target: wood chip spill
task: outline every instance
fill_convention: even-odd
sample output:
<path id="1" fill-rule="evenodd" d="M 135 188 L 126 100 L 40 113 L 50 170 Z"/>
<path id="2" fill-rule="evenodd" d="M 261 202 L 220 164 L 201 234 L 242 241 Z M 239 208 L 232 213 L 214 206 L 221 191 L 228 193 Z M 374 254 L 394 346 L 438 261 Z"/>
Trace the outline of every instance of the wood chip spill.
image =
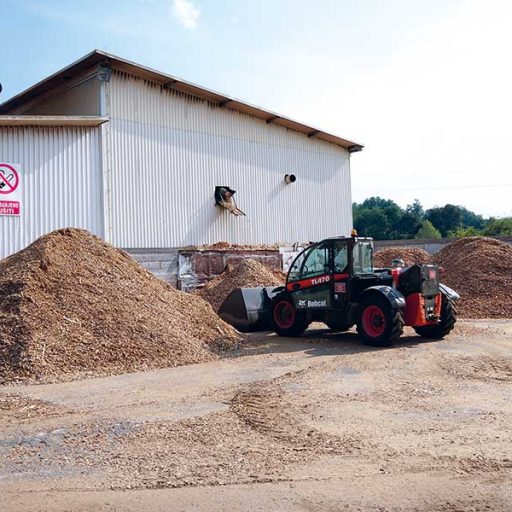
<path id="1" fill-rule="evenodd" d="M 212 280 L 203 287 L 197 294 L 210 303 L 215 311 L 219 311 L 218 310 L 228 295 L 236 288 L 255 287 L 279 286 L 284 284 L 285 276 L 282 272 L 271 270 L 261 263 L 251 259 L 246 259 L 234 266 L 229 266 L 223 273 Z"/>
<path id="2" fill-rule="evenodd" d="M 0 383 L 27 379 L 51 381 L 187 364 L 215 359 L 222 350 L 235 348 L 240 338 L 237 332 L 218 317 L 207 302 L 198 297 L 178 291 L 149 273 L 127 254 L 84 230 L 68 228 L 45 235 L 23 250 L 0 262 L 0 361 Z"/>

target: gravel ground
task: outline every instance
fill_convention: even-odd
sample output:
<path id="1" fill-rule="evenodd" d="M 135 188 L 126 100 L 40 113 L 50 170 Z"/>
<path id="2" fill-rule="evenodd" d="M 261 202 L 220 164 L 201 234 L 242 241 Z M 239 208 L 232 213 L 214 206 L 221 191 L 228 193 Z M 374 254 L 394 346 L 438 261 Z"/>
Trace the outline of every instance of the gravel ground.
<path id="1" fill-rule="evenodd" d="M 0 387 L 0 492 L 5 510 L 171 510 L 213 510 L 301 510 L 319 511 L 358 510 L 423 511 L 512 510 L 512 353 L 510 349 L 512 321 L 462 321 L 447 341 L 423 341 L 408 329 L 401 343 L 389 349 L 374 349 L 361 344 L 354 332 L 335 335 L 315 324 L 301 338 L 292 340 L 265 334 L 252 334 L 237 357 L 195 365 L 55 384 Z"/>

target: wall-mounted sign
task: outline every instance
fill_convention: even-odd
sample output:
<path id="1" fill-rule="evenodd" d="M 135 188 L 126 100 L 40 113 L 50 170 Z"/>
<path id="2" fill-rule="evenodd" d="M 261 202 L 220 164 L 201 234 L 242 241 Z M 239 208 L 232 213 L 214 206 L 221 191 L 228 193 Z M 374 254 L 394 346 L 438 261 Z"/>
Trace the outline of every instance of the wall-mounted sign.
<path id="1" fill-rule="evenodd" d="M 18 164 L 0 163 L 0 215 L 6 215 L 19 216 L 21 211 L 22 196 L 21 193 L 21 176 Z"/>

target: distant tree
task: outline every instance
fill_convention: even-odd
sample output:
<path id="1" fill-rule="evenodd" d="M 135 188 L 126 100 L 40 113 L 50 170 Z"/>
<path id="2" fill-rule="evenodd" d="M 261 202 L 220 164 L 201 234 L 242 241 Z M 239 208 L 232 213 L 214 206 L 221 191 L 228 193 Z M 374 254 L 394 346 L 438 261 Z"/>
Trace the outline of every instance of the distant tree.
<path id="1" fill-rule="evenodd" d="M 437 230 L 439 230 L 442 236 L 446 237 L 449 231 L 454 231 L 462 227 L 463 227 L 463 212 L 461 207 L 449 204 L 442 207 L 435 207 L 426 211 L 425 214 L 425 218 L 431 222 Z"/>
<path id="2" fill-rule="evenodd" d="M 384 213 L 388 219 L 390 226 L 393 226 L 397 222 L 398 222 L 403 214 L 403 211 L 398 204 L 391 200 L 384 199 L 379 197 L 373 197 L 363 201 L 361 206 L 364 208 L 376 209 L 381 209 Z"/>
<path id="3" fill-rule="evenodd" d="M 480 236 L 482 235 L 482 231 L 478 229 L 473 226 L 468 226 L 470 227 L 462 227 L 455 230 L 451 230 L 449 231 L 447 236 L 450 238 L 460 238 L 467 237 Z"/>
<path id="4" fill-rule="evenodd" d="M 403 238 L 398 231 L 397 226 L 404 213 L 398 204 L 391 200 L 385 199 L 378 197 L 372 197 L 367 199 L 360 204 L 354 203 L 353 207 L 354 227 L 361 233 L 379 240 L 390 239 Z"/>
<path id="5" fill-rule="evenodd" d="M 411 215 L 415 217 L 420 220 L 422 220 L 425 214 L 423 207 L 418 199 L 414 199 L 413 203 L 408 205 L 407 206 L 405 210 L 406 213 Z"/>
<path id="6" fill-rule="evenodd" d="M 361 203 L 360 207 L 367 209 L 384 209 L 387 207 L 395 207 L 400 208 L 394 201 L 387 199 L 382 198 L 378 196 L 373 196 L 366 199 Z"/>
<path id="7" fill-rule="evenodd" d="M 490 218 L 482 232 L 483 235 L 488 236 L 512 236 L 512 217 L 508 217 L 499 219 L 495 218 Z"/>
<path id="8" fill-rule="evenodd" d="M 462 221 L 463 227 L 472 227 L 480 230 L 484 228 L 486 224 L 486 222 L 482 215 L 477 214 L 463 207 L 459 207 L 462 213 Z"/>
<path id="9" fill-rule="evenodd" d="M 425 211 L 419 200 L 416 199 L 404 209 L 391 200 L 375 196 L 365 199 L 361 204 L 353 203 L 353 210 L 354 226 L 360 233 L 378 240 L 387 239 L 401 239 L 417 237 L 420 231 L 425 237 L 452 236 L 471 236 L 478 235 L 486 226 L 486 219 L 462 206 L 447 204 L 441 207 L 435 207 Z M 507 222 L 500 224 L 493 224 L 489 231 L 507 232 Z M 424 223 L 425 219 L 429 221 L 430 225 Z"/>
<path id="10" fill-rule="evenodd" d="M 416 233 L 422 225 L 422 220 L 415 215 L 406 211 L 395 225 L 394 227 L 396 234 L 395 238 L 400 239 L 407 239 L 414 238 Z"/>
<path id="11" fill-rule="evenodd" d="M 378 208 L 376 209 L 371 209 L 359 208 L 354 215 L 354 227 L 360 236 L 365 236 L 372 237 L 377 240 L 384 240 L 389 238 L 390 234 L 390 226 L 387 218 L 383 210 Z"/>
<path id="12" fill-rule="evenodd" d="M 441 238 L 441 233 L 434 226 L 429 220 L 424 220 L 420 227 L 415 236 L 416 239 Z"/>

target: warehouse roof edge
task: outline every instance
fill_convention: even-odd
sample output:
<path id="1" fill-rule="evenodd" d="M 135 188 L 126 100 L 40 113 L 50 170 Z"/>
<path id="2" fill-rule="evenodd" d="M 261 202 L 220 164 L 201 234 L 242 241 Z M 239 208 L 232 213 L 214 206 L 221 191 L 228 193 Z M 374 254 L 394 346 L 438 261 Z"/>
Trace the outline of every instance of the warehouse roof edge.
<path id="1" fill-rule="evenodd" d="M 108 121 L 108 118 L 99 116 L 50 116 L 28 115 L 0 115 L 0 127 L 7 126 L 47 126 L 45 127 L 56 126 L 60 127 L 64 126 L 96 127 Z"/>
<path id="2" fill-rule="evenodd" d="M 18 107 L 71 82 L 80 74 L 95 66 L 108 65 L 116 69 L 176 90 L 205 100 L 217 105 L 221 108 L 225 108 L 252 116 L 271 124 L 284 127 L 303 134 L 341 146 L 352 153 L 363 149 L 363 145 L 304 124 L 286 117 L 214 91 L 205 88 L 175 77 L 98 50 L 94 50 L 80 59 L 15 96 L 0 105 L 0 115 L 13 114 Z M 72 118 L 78 120 L 81 116 L 76 116 Z M 19 118 L 24 116 L 9 116 Z M 33 118 L 42 116 L 29 116 Z M 62 116 L 50 116 L 57 118 Z"/>

